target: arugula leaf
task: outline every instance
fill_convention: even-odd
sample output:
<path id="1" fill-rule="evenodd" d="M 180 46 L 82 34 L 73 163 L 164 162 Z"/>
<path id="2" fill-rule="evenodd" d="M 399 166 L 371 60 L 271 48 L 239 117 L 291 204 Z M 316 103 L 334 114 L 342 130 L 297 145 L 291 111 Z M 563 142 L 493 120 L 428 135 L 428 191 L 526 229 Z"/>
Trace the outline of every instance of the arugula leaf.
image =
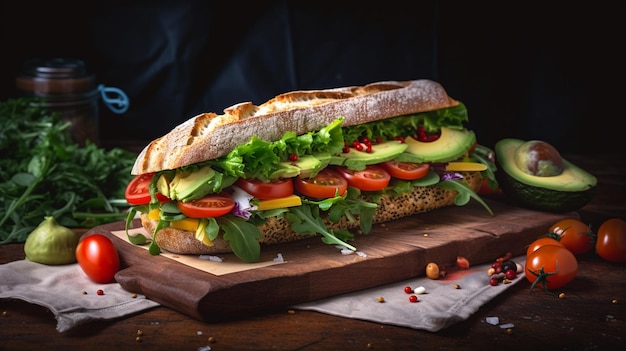
<path id="1" fill-rule="evenodd" d="M 451 180 L 443 180 L 436 185 L 444 189 L 457 191 L 457 195 L 455 197 L 455 205 L 459 206 L 463 206 L 469 202 L 470 198 L 472 198 L 478 202 L 493 216 L 493 212 L 489 206 L 481 199 L 479 195 L 474 192 L 468 185 L 461 181 L 456 179 L 455 180 L 449 179 Z"/>
<path id="2" fill-rule="evenodd" d="M 224 240 L 229 241 L 233 253 L 244 262 L 250 263 L 258 261 L 260 254 L 260 245 L 258 241 L 261 237 L 261 235 L 257 227 L 247 221 L 235 216 L 231 216 L 227 215 L 216 218 L 222 230 L 224 231 L 223 236 Z"/>
<path id="3" fill-rule="evenodd" d="M 61 116 L 38 105 L 35 99 L 19 98 L 0 102 L 0 214 L 0 244 L 23 242 L 45 216 L 53 216 L 59 224 L 71 228 L 90 227 L 123 219 L 123 213 L 128 206 L 124 197 L 125 187 L 132 178 L 130 171 L 137 155 L 126 150 L 115 148 L 106 150 L 88 142 L 84 147 L 73 141 L 69 132 L 70 122 L 64 122 Z"/>
<path id="4" fill-rule="evenodd" d="M 332 229 L 327 228 L 323 220 L 319 215 L 319 207 L 303 204 L 304 205 L 289 208 L 289 212 L 285 216 L 290 223 L 292 228 L 296 233 L 308 235 L 313 234 L 322 234 L 322 241 L 327 244 L 332 244 L 341 245 L 355 252 L 357 248 L 340 239 Z M 350 234 L 345 232 L 340 233 L 344 236 Z"/>

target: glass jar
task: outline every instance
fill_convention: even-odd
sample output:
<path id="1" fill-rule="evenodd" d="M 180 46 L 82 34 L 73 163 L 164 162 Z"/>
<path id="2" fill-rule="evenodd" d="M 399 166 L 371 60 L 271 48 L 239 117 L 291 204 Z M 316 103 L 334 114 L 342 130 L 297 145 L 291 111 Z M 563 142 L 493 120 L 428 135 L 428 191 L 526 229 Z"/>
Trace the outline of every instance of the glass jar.
<path id="1" fill-rule="evenodd" d="M 48 108 L 59 113 L 63 119 L 70 122 L 70 134 L 76 142 L 84 146 L 87 139 L 96 144 L 100 144 L 99 135 L 99 113 L 98 108 L 99 90 L 96 84 L 94 75 L 87 73 L 84 62 L 78 59 L 64 58 L 54 58 L 50 59 L 31 59 L 24 62 L 16 78 L 16 86 L 19 96 L 39 98 L 41 106 Z"/>

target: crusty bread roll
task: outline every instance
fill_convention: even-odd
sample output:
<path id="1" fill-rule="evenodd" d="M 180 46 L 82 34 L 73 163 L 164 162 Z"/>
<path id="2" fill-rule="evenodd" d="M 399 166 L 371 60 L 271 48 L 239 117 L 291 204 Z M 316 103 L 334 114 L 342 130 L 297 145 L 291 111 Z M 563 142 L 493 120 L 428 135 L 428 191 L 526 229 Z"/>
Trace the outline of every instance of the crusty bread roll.
<path id="1" fill-rule="evenodd" d="M 346 117 L 343 126 L 349 126 L 402 115 L 440 109 L 457 105 L 459 102 L 451 98 L 439 83 L 427 79 L 403 82 L 392 81 L 375 83 L 364 86 L 350 87 L 323 90 L 291 92 L 279 95 L 257 107 L 249 102 L 237 104 L 225 109 L 223 114 L 205 113 L 194 117 L 177 126 L 168 134 L 151 142 L 141 151 L 131 171 L 133 175 L 172 169 L 223 156 L 238 146 L 246 143 L 255 135 L 266 141 L 275 141 L 280 139 L 286 131 L 300 134 L 320 129 L 340 117 Z"/>
<path id="2" fill-rule="evenodd" d="M 413 188 L 412 192 L 399 195 L 393 198 L 382 194 L 380 203 L 373 217 L 373 223 L 381 223 L 399 219 L 404 217 L 437 209 L 443 207 L 453 205 L 456 192 L 448 190 L 433 185 L 431 186 Z M 213 246 L 207 246 L 195 238 L 195 232 L 187 231 L 169 227 L 160 230 L 156 238 L 156 242 L 161 248 L 173 253 L 182 254 L 212 254 L 232 252 L 228 243 L 220 236 L 213 241 Z M 296 233 L 292 231 L 288 222 L 283 218 L 270 217 L 267 222 L 259 227 L 261 234 L 260 244 L 276 244 L 294 241 L 308 237 Z M 482 177 L 479 172 L 460 172 L 464 176 L 463 181 L 476 191 L 480 188 Z M 355 229 L 360 225 L 356 222 L 350 223 L 343 217 L 339 222 L 335 223 L 325 220 L 328 228 L 333 229 Z M 141 215 L 142 224 L 149 233 L 153 233 L 158 221 L 150 220 L 146 214 Z"/>
<path id="3" fill-rule="evenodd" d="M 439 83 L 428 80 L 415 80 L 406 82 L 390 81 L 374 83 L 369 85 L 310 91 L 298 91 L 282 94 L 258 106 L 249 102 L 237 104 L 225 109 L 223 114 L 209 113 L 200 114 L 175 127 L 171 132 L 147 145 L 139 155 L 132 170 L 134 175 L 173 169 L 224 156 L 238 146 L 247 143 L 254 135 L 269 142 L 279 140 L 287 131 L 301 134 L 321 129 L 341 117 L 345 119 L 342 126 L 351 126 L 398 116 L 441 109 L 456 106 L 460 103 L 449 96 Z M 381 223 L 454 204 L 456 192 L 433 185 L 415 188 L 411 192 L 392 198 L 388 195 L 382 195 L 372 223 Z M 168 227 L 160 230 L 154 238 L 161 249 L 180 254 L 211 254 L 231 252 L 230 245 L 220 235 L 209 247 L 196 239 L 194 232 Z M 261 234 L 260 244 L 275 244 L 297 240 L 305 237 L 294 232 L 284 218 L 271 218 L 259 227 Z M 475 192 L 479 189 L 482 179 L 480 172 L 463 172 L 464 180 Z M 336 224 L 325 220 L 329 229 L 354 229 L 360 227 L 358 222 L 350 223 L 344 218 Z M 152 234 L 159 221 L 149 219 L 147 214 L 141 214 L 142 225 Z"/>

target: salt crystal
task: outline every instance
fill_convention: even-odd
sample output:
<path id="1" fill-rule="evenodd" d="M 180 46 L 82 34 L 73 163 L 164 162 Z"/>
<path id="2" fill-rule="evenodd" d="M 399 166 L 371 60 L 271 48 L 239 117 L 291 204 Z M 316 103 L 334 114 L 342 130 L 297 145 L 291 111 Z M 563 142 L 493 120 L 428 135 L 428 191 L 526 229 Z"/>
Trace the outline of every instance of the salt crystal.
<path id="1" fill-rule="evenodd" d="M 499 318 L 497 317 L 486 317 L 486 322 L 492 325 L 498 325 L 499 323 Z"/>
<path id="2" fill-rule="evenodd" d="M 206 260 L 214 262 L 222 262 L 223 260 L 223 259 L 217 256 L 209 255 L 201 255 L 200 254 L 199 259 L 204 260 Z"/>

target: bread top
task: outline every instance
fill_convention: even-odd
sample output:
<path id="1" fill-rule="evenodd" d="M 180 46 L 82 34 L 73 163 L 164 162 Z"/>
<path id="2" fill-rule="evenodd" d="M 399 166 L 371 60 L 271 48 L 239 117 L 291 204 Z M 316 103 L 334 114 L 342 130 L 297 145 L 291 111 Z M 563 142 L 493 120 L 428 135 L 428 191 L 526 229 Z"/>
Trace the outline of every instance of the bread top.
<path id="1" fill-rule="evenodd" d="M 321 90 L 295 91 L 279 95 L 258 106 L 249 102 L 239 103 L 225 109 L 222 114 L 204 113 L 193 117 L 177 126 L 167 134 L 152 141 L 140 152 L 131 171 L 133 175 L 172 169 L 224 156 L 238 146 L 246 143 L 254 136 L 270 142 L 278 140 L 287 132 L 294 132 L 298 135 L 321 129 L 340 117 L 346 118 L 342 126 L 350 126 L 403 115 L 440 109 L 458 105 L 459 102 L 451 98 L 439 83 L 429 80 L 415 80 L 411 81 L 391 81 L 379 82 L 366 85 Z"/>

